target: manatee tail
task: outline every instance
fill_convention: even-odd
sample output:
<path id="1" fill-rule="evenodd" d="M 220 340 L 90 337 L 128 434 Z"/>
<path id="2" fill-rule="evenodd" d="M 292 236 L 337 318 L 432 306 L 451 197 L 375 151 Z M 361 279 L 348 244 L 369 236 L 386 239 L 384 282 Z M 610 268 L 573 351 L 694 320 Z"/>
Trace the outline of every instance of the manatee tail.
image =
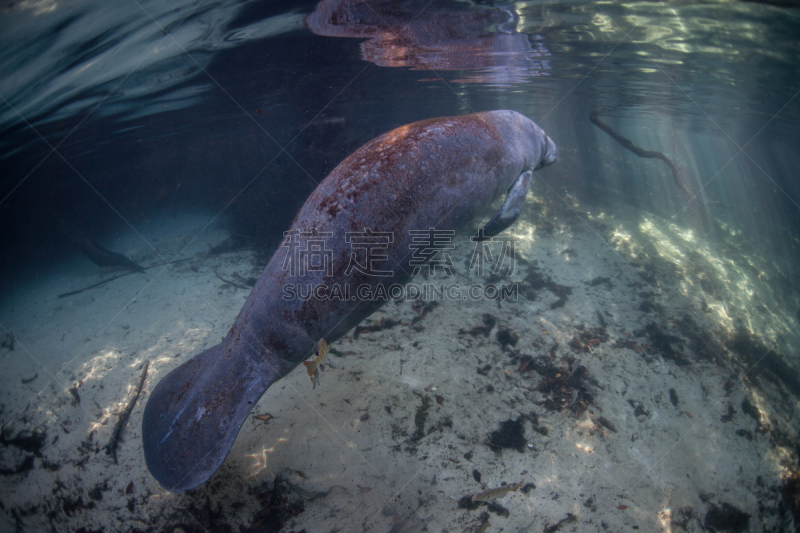
<path id="1" fill-rule="evenodd" d="M 249 412 L 268 387 L 285 373 L 280 360 L 270 354 L 249 354 L 247 350 L 226 350 L 223 343 L 202 352 L 172 371 L 159 382 L 150 395 L 143 415 L 142 430 L 145 459 L 149 470 L 156 480 L 166 489 L 173 492 L 180 492 L 194 488 L 208 480 L 222 464 Z"/>

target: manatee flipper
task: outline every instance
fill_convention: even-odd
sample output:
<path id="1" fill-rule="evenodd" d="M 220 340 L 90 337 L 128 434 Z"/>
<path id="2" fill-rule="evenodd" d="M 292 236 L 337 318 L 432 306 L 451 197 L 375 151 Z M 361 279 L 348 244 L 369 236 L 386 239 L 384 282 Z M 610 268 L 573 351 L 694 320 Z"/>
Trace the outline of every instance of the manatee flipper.
<path id="1" fill-rule="evenodd" d="M 501 208 L 490 220 L 483 228 L 481 240 L 488 239 L 498 234 L 513 224 L 519 216 L 524 205 L 526 197 L 532 178 L 532 170 L 526 170 L 520 174 L 508 191 L 506 198 Z"/>
<path id="2" fill-rule="evenodd" d="M 249 412 L 268 387 L 288 370 L 278 359 L 253 356 L 247 348 L 227 352 L 223 343 L 202 352 L 166 375 L 152 391 L 143 415 L 142 434 L 145 459 L 151 474 L 166 490 L 180 492 L 194 488 L 208 480 L 223 462 Z"/>

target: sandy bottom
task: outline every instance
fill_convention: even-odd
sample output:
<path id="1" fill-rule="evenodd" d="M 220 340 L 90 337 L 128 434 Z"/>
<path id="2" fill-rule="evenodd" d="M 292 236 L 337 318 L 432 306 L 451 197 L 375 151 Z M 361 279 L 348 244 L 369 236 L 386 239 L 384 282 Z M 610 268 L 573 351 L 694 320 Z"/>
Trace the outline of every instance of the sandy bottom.
<path id="1" fill-rule="evenodd" d="M 4 531 L 166 531 L 450 532 L 661 531 L 795 531 L 798 518 L 798 378 L 796 360 L 798 295 L 789 291 L 777 266 L 733 241 L 710 246 L 680 227 L 621 206 L 604 213 L 556 196 L 539 182 L 515 228 L 516 262 L 480 276 L 468 266 L 474 245 L 459 239 L 451 252 L 453 276 L 417 277 L 416 283 L 517 287 L 517 298 L 443 299 L 434 302 L 391 301 L 347 337 L 332 344 L 331 363 L 316 390 L 300 368 L 271 388 L 255 406 L 224 465 L 205 486 L 177 495 L 163 490 L 146 470 L 141 445 L 141 416 L 149 393 L 161 377 L 192 355 L 221 341 L 249 293 L 219 278 L 243 284 L 261 272 L 253 252 L 206 254 L 228 234 L 215 225 L 197 234 L 210 218 L 198 215 L 159 221 L 139 229 L 157 253 L 132 234 L 104 244 L 149 266 L 165 258 L 176 261 L 62 299 L 57 297 L 122 272 L 97 267 L 81 256 L 46 278 L 15 286 L 0 303 L 2 455 L 0 462 L 0 528 Z M 104 452 L 119 413 L 128 402 L 145 360 L 150 361 L 146 382 L 117 449 L 118 465 Z M 504 485 L 517 485 L 492 501 L 478 501 L 471 496 Z"/>

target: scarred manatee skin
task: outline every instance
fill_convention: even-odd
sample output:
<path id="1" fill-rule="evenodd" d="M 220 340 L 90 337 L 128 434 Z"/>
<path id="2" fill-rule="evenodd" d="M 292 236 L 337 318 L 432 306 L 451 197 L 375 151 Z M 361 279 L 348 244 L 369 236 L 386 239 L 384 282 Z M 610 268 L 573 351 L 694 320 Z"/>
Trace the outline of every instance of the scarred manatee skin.
<path id="1" fill-rule="evenodd" d="M 379 293 L 377 289 L 408 282 L 414 269 L 411 230 L 458 230 L 473 221 L 489 204 L 505 193 L 524 170 L 541 168 L 556 162 L 557 146 L 534 122 L 514 111 L 499 110 L 417 122 L 394 129 L 368 142 L 340 163 L 311 194 L 298 213 L 283 244 L 268 263 L 223 342 L 193 357 L 165 376 L 150 395 L 143 418 L 144 453 L 149 470 L 164 488 L 177 493 L 205 483 L 224 461 L 249 411 L 268 387 L 308 357 L 319 338 L 334 342 L 385 303 L 385 299 L 357 297 Z M 351 237 L 367 230 L 383 236 L 383 246 L 366 269 L 351 268 L 354 251 Z M 294 252 L 316 249 L 320 249 L 321 267 L 301 270 Z M 349 287 L 349 298 L 328 297 L 333 286 Z M 307 287 L 317 292 L 310 297 L 299 297 Z"/>

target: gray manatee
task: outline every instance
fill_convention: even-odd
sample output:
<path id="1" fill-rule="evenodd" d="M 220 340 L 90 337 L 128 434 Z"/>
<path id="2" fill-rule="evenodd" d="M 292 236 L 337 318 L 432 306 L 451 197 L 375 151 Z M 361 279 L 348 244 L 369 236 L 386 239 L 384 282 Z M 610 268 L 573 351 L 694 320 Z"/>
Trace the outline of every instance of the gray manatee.
<path id="1" fill-rule="evenodd" d="M 207 481 L 222 464 L 250 410 L 269 387 L 309 357 L 318 340 L 335 341 L 386 302 L 380 298 L 361 297 L 410 280 L 414 268 L 411 230 L 458 230 L 471 222 L 496 199 L 507 192 L 502 208 L 483 229 L 483 239 L 496 235 L 514 222 L 522 209 L 533 171 L 556 162 L 557 146 L 535 123 L 515 111 L 499 110 L 456 117 L 431 119 L 402 126 L 370 141 L 345 159 L 316 188 L 299 211 L 283 243 L 263 271 L 223 342 L 203 351 L 168 373 L 154 388 L 145 407 L 142 426 L 145 459 L 150 472 L 165 489 L 176 492 L 192 489 Z M 350 287 L 351 293 L 335 293 L 334 287 Z M 372 251 L 364 249 L 364 240 L 374 239 Z M 316 291 L 308 298 L 304 286 Z"/>

